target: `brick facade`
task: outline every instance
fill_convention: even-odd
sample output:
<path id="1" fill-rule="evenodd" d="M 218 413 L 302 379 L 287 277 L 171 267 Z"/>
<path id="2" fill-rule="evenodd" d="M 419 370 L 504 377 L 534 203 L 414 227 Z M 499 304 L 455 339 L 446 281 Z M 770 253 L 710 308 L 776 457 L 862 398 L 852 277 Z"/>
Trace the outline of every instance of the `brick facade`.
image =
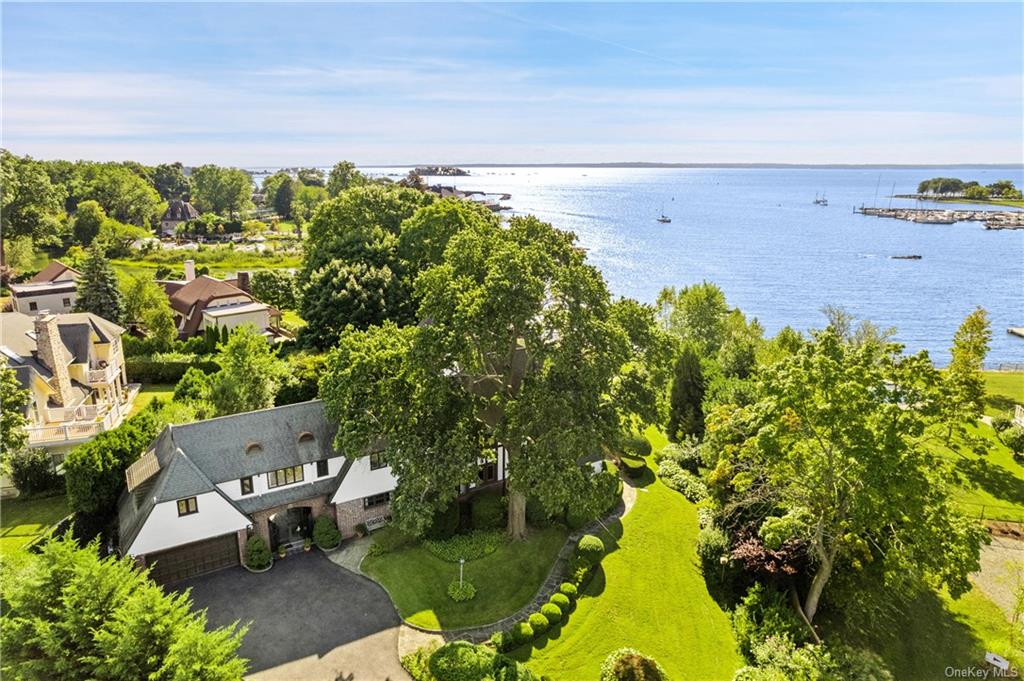
<path id="1" fill-rule="evenodd" d="M 390 516 L 390 502 L 367 509 L 364 508 L 364 500 L 360 498 L 339 504 L 335 506 L 338 528 L 343 537 L 352 537 L 355 533 L 355 526 L 373 519 Z"/>
<path id="2" fill-rule="evenodd" d="M 282 511 L 292 508 L 307 507 L 311 508 L 311 520 L 313 521 L 322 514 L 326 514 L 334 519 L 334 506 L 328 503 L 328 499 L 322 495 L 310 499 L 302 500 L 256 512 L 252 514 L 254 528 L 256 533 L 263 538 L 267 545 L 271 546 L 269 522 L 270 517 Z"/>

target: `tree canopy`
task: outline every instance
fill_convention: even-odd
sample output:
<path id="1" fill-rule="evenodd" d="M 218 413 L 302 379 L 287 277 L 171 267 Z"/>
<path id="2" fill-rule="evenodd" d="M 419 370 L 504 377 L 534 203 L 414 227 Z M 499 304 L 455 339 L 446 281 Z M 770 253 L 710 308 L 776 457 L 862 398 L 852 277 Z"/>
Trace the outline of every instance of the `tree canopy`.
<path id="1" fill-rule="evenodd" d="M 52 240 L 56 235 L 59 228 L 59 218 L 64 209 L 64 203 L 67 193 L 65 188 L 52 182 L 43 164 L 27 156 L 19 157 L 6 150 L 0 150 L 0 183 L 3 187 L 0 209 L 0 227 L 4 240 L 20 237 L 29 236 L 40 243 Z"/>
<path id="2" fill-rule="evenodd" d="M 192 174 L 192 200 L 200 211 L 233 216 L 242 211 L 252 207 L 253 184 L 250 176 L 243 170 L 207 164 L 196 168 Z"/>
<path id="3" fill-rule="evenodd" d="M 225 415 L 268 408 L 273 406 L 275 395 L 284 378 L 285 369 L 275 350 L 254 326 L 246 324 L 232 330 L 226 342 L 220 345 L 217 362 L 222 368 L 213 378 L 211 389 L 211 399 L 219 415 Z"/>
<path id="4" fill-rule="evenodd" d="M 154 168 L 152 179 L 155 188 L 163 200 L 168 201 L 175 199 L 189 200 L 191 195 L 191 183 L 189 179 L 184 173 L 184 168 L 180 162 L 161 164 Z"/>
<path id="5" fill-rule="evenodd" d="M 330 172 L 326 186 L 330 197 L 334 198 L 347 189 L 368 183 L 366 177 L 356 169 L 355 165 L 348 161 L 341 161 L 334 166 Z"/>
<path id="6" fill-rule="evenodd" d="M 10 474 L 11 459 L 26 447 L 28 440 L 28 433 L 26 429 L 28 422 L 24 414 L 30 398 L 30 392 L 22 388 L 13 369 L 6 366 L 0 366 L 0 474 Z"/>
<path id="7" fill-rule="evenodd" d="M 124 318 L 124 304 L 118 281 L 117 276 L 99 245 L 93 245 L 89 250 L 77 288 L 76 310 L 82 312 L 90 312 L 119 325 Z"/>

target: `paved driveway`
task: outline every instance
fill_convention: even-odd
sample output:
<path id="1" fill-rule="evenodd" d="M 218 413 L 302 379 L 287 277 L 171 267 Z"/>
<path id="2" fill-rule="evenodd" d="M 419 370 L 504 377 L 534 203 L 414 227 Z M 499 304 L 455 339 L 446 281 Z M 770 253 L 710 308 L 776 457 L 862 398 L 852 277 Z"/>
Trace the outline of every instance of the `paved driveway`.
<path id="1" fill-rule="evenodd" d="M 261 681 L 404 681 L 410 678 L 397 660 L 397 634 L 400 621 L 386 593 L 375 583 L 333 564 L 318 550 L 290 555 L 265 574 L 251 574 L 239 566 L 178 583 L 177 589 L 191 588 L 194 608 L 207 608 L 210 625 L 222 626 L 238 620 L 251 623 L 238 653 L 250 661 L 249 678 Z"/>

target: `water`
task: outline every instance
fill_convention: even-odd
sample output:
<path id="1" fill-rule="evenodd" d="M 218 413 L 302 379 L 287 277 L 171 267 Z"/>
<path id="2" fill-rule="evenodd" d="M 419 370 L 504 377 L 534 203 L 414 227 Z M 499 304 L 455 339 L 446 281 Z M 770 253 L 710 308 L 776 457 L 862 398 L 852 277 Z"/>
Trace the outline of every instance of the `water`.
<path id="1" fill-rule="evenodd" d="M 730 304 L 759 319 L 769 335 L 788 325 L 801 330 L 823 326 L 822 306 L 840 305 L 853 315 L 896 330 L 895 338 L 910 350 L 927 349 L 937 364 L 946 364 L 953 331 L 976 305 L 988 310 L 994 334 L 987 364 L 1024 362 L 1024 340 L 1005 333 L 1009 326 L 1024 326 L 1024 231 L 985 230 L 982 224 L 926 225 L 853 214 L 852 207 L 875 203 L 888 207 L 894 183 L 896 193 L 913 193 L 920 180 L 936 176 L 976 179 L 984 185 L 1005 177 L 1024 187 L 1022 169 L 693 169 L 473 168 L 469 177 L 426 178 L 432 183 L 454 184 L 462 189 L 511 194 L 512 213 L 531 214 L 577 234 L 591 262 L 601 269 L 613 293 L 653 303 L 662 288 L 709 280 L 722 287 Z M 892 206 L 954 207 L 893 198 Z M 373 169 L 372 174 L 405 174 L 409 168 Z M 826 192 L 828 207 L 812 205 L 816 193 Z M 922 255 L 922 260 L 892 260 L 891 255 Z M 672 224 L 660 224 L 654 219 L 663 211 L 672 218 Z"/>

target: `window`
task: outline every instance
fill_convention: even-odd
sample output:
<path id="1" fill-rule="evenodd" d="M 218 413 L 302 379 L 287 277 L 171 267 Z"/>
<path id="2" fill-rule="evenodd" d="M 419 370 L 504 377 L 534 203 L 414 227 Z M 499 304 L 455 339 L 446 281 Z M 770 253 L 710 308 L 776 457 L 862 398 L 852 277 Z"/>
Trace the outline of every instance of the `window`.
<path id="1" fill-rule="evenodd" d="M 375 470 L 387 467 L 388 464 L 384 461 L 382 453 L 378 452 L 369 455 L 370 463 L 370 469 Z"/>
<path id="2" fill-rule="evenodd" d="M 197 497 L 189 497 L 191 498 L 182 499 L 177 501 L 177 508 L 179 517 L 197 513 L 198 512 L 197 501 Z"/>
<path id="3" fill-rule="evenodd" d="M 71 306 L 71 299 L 69 298 L 62 298 L 62 303 L 65 308 L 70 308 Z"/>
<path id="4" fill-rule="evenodd" d="M 388 492 L 370 496 L 364 498 L 364 509 L 368 509 L 386 504 L 390 501 L 390 493 Z"/>
<path id="5" fill-rule="evenodd" d="M 489 462 L 481 467 L 478 476 L 481 481 L 485 483 L 497 480 L 497 464 L 493 462 Z"/>
<path id="6" fill-rule="evenodd" d="M 303 467 L 299 465 L 269 472 L 267 475 L 268 483 L 268 488 L 275 488 L 281 486 L 303 481 L 304 480 Z"/>
<path id="7" fill-rule="evenodd" d="M 248 476 L 240 479 L 241 491 L 241 495 L 247 495 L 252 494 L 254 490 L 253 485 L 253 480 L 252 476 Z"/>
<path id="8" fill-rule="evenodd" d="M 29 310 L 32 311 L 36 311 L 38 310 L 38 306 L 36 302 L 29 302 Z"/>
<path id="9" fill-rule="evenodd" d="M 324 460 L 318 460 L 316 463 L 316 473 L 317 477 L 323 477 L 328 475 L 328 462 L 325 458 Z"/>

